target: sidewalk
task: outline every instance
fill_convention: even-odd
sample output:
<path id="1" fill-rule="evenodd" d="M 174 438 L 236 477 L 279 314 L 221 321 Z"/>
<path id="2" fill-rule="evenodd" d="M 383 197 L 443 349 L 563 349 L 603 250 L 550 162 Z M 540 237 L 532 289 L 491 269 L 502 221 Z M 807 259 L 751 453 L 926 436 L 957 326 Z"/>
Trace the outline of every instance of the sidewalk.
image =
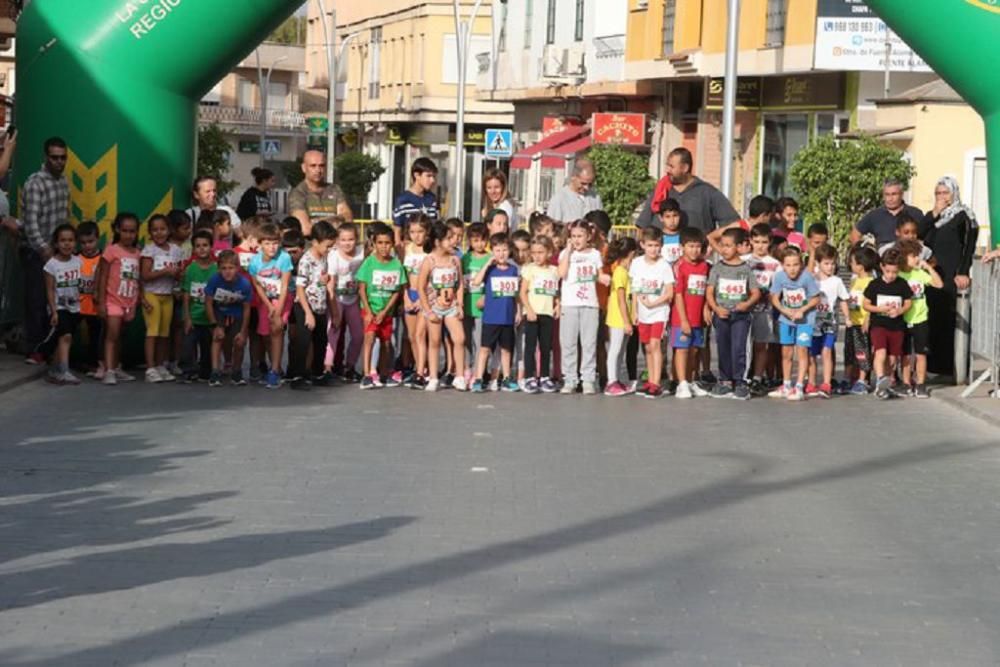
<path id="1" fill-rule="evenodd" d="M 24 384 L 40 378 L 45 373 L 45 366 L 29 365 L 24 362 L 24 357 L 19 354 L 11 354 L 0 348 L 0 395 Z"/>
<path id="2" fill-rule="evenodd" d="M 955 407 L 968 415 L 1000 427 L 1000 399 L 988 396 L 993 387 L 993 380 L 987 380 L 968 398 L 962 398 L 961 394 L 966 390 L 968 386 L 940 386 L 932 388 L 932 397 Z M 985 368 L 980 365 L 975 365 L 971 374 L 972 379 L 976 379 Z"/>

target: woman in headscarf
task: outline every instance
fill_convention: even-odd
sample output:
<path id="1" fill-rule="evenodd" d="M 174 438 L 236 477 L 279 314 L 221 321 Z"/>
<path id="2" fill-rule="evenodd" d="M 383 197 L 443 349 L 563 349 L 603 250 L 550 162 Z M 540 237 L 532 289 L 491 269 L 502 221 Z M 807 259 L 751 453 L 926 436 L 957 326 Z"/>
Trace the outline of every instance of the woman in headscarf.
<path id="1" fill-rule="evenodd" d="M 978 237 L 978 225 L 974 212 L 962 203 L 958 183 L 952 176 L 943 176 L 935 185 L 935 206 L 925 216 L 920 225 L 920 235 L 926 245 L 932 249 L 937 262 L 937 269 L 944 283 L 944 289 L 928 289 L 927 298 L 930 311 L 930 354 L 928 360 L 928 368 L 933 374 L 954 375 L 954 344 L 957 292 L 970 288 L 969 276 Z"/>

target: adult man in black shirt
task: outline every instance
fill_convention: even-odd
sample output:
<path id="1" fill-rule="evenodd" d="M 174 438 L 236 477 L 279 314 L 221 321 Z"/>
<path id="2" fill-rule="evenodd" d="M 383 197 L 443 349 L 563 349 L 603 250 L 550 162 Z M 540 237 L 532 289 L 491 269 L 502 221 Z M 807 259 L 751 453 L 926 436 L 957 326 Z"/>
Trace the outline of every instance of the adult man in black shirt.
<path id="1" fill-rule="evenodd" d="M 903 200 L 903 186 L 901 182 L 895 179 L 887 179 L 882 186 L 883 205 L 867 213 L 851 231 L 850 240 L 852 244 L 856 244 L 866 234 L 874 235 L 878 246 L 894 242 L 896 238 L 896 232 L 898 217 L 905 212 L 909 218 L 915 221 L 920 221 L 923 217 L 923 212 L 917 208 L 906 204 Z"/>

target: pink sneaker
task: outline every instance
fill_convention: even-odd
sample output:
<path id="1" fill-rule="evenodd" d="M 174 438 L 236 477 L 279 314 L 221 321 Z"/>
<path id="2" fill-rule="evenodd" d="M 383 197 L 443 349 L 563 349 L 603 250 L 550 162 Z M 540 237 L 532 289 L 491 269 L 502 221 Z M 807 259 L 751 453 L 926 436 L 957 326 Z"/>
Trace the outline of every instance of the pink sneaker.
<path id="1" fill-rule="evenodd" d="M 607 396 L 617 397 L 626 395 L 629 393 L 626 387 L 621 382 L 614 382 L 608 384 L 603 393 Z"/>

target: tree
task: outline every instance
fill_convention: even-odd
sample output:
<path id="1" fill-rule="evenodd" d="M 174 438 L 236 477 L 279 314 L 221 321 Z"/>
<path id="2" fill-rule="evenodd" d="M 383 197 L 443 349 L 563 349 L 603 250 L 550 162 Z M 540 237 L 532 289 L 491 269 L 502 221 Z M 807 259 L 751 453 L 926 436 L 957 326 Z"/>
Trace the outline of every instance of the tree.
<path id="1" fill-rule="evenodd" d="M 831 243 L 842 249 L 846 246 L 851 229 L 864 214 L 880 204 L 883 184 L 886 179 L 898 179 L 906 190 L 916 171 L 901 151 L 870 136 L 863 136 L 855 140 L 837 140 L 829 135 L 812 142 L 797 154 L 795 162 L 790 171 L 791 183 L 800 205 L 800 213 L 806 224 L 825 222 L 831 230 Z"/>
<path id="2" fill-rule="evenodd" d="M 214 124 L 199 128 L 197 150 L 197 175 L 210 176 L 216 180 L 218 195 L 220 199 L 230 192 L 237 186 L 239 182 L 225 179 L 230 169 L 229 158 L 232 149 L 224 133 L 218 125 Z"/>
<path id="3" fill-rule="evenodd" d="M 304 45 L 307 28 L 307 17 L 293 15 L 288 18 L 277 28 L 270 34 L 266 40 L 268 42 L 291 45 Z"/>
<path id="4" fill-rule="evenodd" d="M 590 150 L 587 157 L 593 162 L 596 174 L 596 188 L 601 197 L 605 210 L 614 225 L 631 225 L 635 210 L 656 184 L 648 173 L 648 160 L 641 155 L 624 149 L 616 145 L 598 145 Z"/>
<path id="5" fill-rule="evenodd" d="M 336 183 L 352 203 L 360 205 L 366 202 L 372 186 L 385 171 L 377 157 L 354 151 L 339 154 L 335 159 L 335 177 Z"/>

